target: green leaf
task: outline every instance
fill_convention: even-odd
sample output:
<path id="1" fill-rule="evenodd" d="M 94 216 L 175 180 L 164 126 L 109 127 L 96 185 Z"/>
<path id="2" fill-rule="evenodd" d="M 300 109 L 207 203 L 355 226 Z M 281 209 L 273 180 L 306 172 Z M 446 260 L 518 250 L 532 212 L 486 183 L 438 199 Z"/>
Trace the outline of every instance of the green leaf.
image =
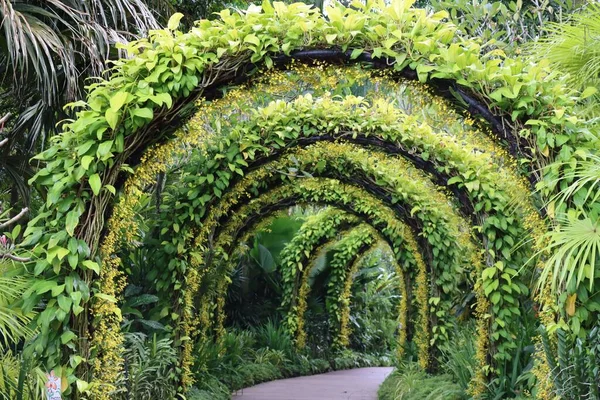
<path id="1" fill-rule="evenodd" d="M 98 274 L 100 273 L 100 269 L 99 265 L 95 262 L 91 260 L 84 260 L 82 264 L 84 267 L 90 270 L 92 270 Z"/>
<path id="2" fill-rule="evenodd" d="M 265 14 L 271 15 L 274 13 L 274 9 L 272 5 L 271 4 L 270 0 L 263 0 L 262 3 L 262 10 L 263 10 Z"/>
<path id="3" fill-rule="evenodd" d="M 111 140 L 110 141 L 106 141 L 101 143 L 98 148 L 97 152 L 97 156 L 101 158 L 105 156 L 109 153 L 112 148 L 114 142 L 115 141 Z"/>
<path id="4" fill-rule="evenodd" d="M 100 193 L 101 185 L 101 180 L 98 174 L 97 173 L 90 176 L 89 181 L 90 186 L 93 192 L 96 196 Z"/>
<path id="5" fill-rule="evenodd" d="M 114 111 L 110 108 L 106 110 L 105 115 L 106 120 L 110 127 L 114 130 L 116 127 L 119 121 L 119 117 L 120 117 L 119 113 Z"/>
<path id="6" fill-rule="evenodd" d="M 499 292 L 494 292 L 491 297 L 490 299 L 492 303 L 492 304 L 497 305 L 501 298 L 501 293 Z"/>
<path id="7" fill-rule="evenodd" d="M 172 99 L 169 93 L 161 93 L 150 97 L 150 98 L 153 102 L 159 106 L 161 106 L 164 104 L 169 108 L 171 108 L 172 104 Z"/>
<path id="8" fill-rule="evenodd" d="M 67 331 L 63 333 L 60 338 L 61 342 L 63 345 L 68 343 L 72 341 L 73 339 L 77 337 L 76 334 L 71 331 Z"/>
<path id="9" fill-rule="evenodd" d="M 42 281 L 38 281 L 32 286 L 31 290 L 36 292 L 36 294 L 43 294 L 47 292 L 52 290 L 53 288 L 57 286 L 57 282 L 53 281 L 52 281 L 40 280 Z"/>
<path id="10" fill-rule="evenodd" d="M 598 91 L 596 87 L 590 86 L 591 87 L 587 87 L 582 93 L 580 97 L 583 99 L 587 98 L 597 93 L 597 91 Z"/>
<path id="11" fill-rule="evenodd" d="M 77 147 L 77 154 L 80 156 L 86 153 L 96 142 L 94 140 L 90 140 Z"/>
<path id="12" fill-rule="evenodd" d="M 257 36 L 253 34 L 249 34 L 244 38 L 244 42 L 246 43 L 250 43 L 255 45 L 258 46 L 260 45 L 260 41 Z"/>
<path id="13" fill-rule="evenodd" d="M 81 166 L 86 170 L 88 170 L 91 163 L 94 159 L 94 157 L 90 156 L 83 156 L 81 160 Z"/>
<path id="14" fill-rule="evenodd" d="M 451 185 L 453 184 L 462 182 L 462 177 L 458 176 L 454 176 L 447 181 L 447 185 Z"/>
<path id="15" fill-rule="evenodd" d="M 153 110 L 150 108 L 138 108 L 133 111 L 133 115 L 144 118 L 145 119 L 151 120 L 153 117 Z"/>
<path id="16" fill-rule="evenodd" d="M 85 381 L 78 379 L 77 379 L 76 383 L 77 389 L 79 393 L 85 393 L 87 390 L 89 386 L 89 383 Z"/>
<path id="17" fill-rule="evenodd" d="M 168 29 L 172 31 L 176 30 L 179 26 L 180 20 L 185 16 L 181 13 L 175 13 L 169 18 L 168 25 L 167 24 Z"/>
<path id="18" fill-rule="evenodd" d="M 353 50 L 349 58 L 353 60 L 359 57 L 363 52 L 363 49 L 358 48 Z"/>
<path id="19" fill-rule="evenodd" d="M 67 212 L 66 221 L 66 226 L 65 228 L 67 232 L 70 236 L 74 236 L 74 230 L 76 227 L 79 221 L 80 216 L 80 212 L 77 210 L 71 210 L 68 214 Z"/>
<path id="20" fill-rule="evenodd" d="M 111 194 L 116 195 L 116 188 L 112 185 L 106 185 L 103 187 L 111 193 Z"/>
<path id="21" fill-rule="evenodd" d="M 120 91 L 113 95 L 110 99 L 110 109 L 116 113 L 122 108 L 126 101 L 128 96 L 128 92 Z"/>
<path id="22" fill-rule="evenodd" d="M 61 309 L 67 313 L 69 313 L 71 309 L 71 307 L 72 301 L 70 297 L 67 297 L 63 295 L 61 295 L 57 298 L 60 309 Z"/>

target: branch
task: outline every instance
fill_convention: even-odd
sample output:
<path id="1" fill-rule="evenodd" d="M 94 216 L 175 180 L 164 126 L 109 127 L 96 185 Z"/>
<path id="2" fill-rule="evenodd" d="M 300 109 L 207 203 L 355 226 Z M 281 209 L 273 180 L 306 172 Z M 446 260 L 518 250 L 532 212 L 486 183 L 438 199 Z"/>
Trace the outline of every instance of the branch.
<path id="1" fill-rule="evenodd" d="M 9 120 L 12 115 L 13 114 L 9 112 L 1 118 L 0 119 L 0 133 L 2 132 L 4 128 L 4 124 Z M 8 142 L 8 138 L 7 138 L 0 140 L 0 148 L 7 144 Z"/>
<path id="2" fill-rule="evenodd" d="M 12 115 L 12 113 L 8 112 L 6 115 L 1 118 L 0 119 L 0 129 L 2 129 L 5 123 L 9 120 Z"/>
<path id="3" fill-rule="evenodd" d="M 2 229 L 15 223 L 23 217 L 23 216 L 30 210 L 26 207 L 22 209 L 21 212 L 9 220 L 3 223 L 0 223 L 0 229 Z"/>
<path id="4" fill-rule="evenodd" d="M 31 258 L 18 257 L 10 254 L 2 254 L 1 256 L 0 254 L 0 259 L 5 259 L 5 258 L 13 260 L 13 261 L 25 263 L 31 261 Z"/>

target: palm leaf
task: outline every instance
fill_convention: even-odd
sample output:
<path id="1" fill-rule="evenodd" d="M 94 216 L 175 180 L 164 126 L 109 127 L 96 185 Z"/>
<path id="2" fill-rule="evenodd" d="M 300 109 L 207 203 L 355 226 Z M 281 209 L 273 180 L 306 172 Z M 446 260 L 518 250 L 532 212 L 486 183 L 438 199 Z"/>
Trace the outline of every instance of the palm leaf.
<path id="1" fill-rule="evenodd" d="M 544 287 L 550 276 L 552 277 L 551 287 L 555 292 L 564 287 L 576 287 L 587 279 L 592 290 L 595 275 L 596 261 L 600 254 L 600 221 L 592 220 L 583 213 L 576 213 L 572 211 L 565 217 L 559 217 L 556 229 L 547 234 L 550 241 L 548 246 L 543 250 L 551 255 L 545 264 L 538 282 L 538 288 Z"/>

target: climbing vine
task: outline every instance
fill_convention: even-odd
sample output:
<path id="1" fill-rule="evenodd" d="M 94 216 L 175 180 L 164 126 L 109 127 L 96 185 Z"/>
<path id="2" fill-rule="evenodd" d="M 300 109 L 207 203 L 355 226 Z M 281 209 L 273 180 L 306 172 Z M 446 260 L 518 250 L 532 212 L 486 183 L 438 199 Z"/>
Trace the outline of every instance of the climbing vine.
<path id="1" fill-rule="evenodd" d="M 72 105 L 79 108 L 76 119 L 65 124 L 53 144 L 36 158 L 46 164 L 31 181 L 46 192 L 44 206 L 25 231 L 24 246 L 31 248 L 36 259 L 33 269 L 39 280 L 32 286 L 26 307 L 32 308 L 42 300 L 47 307 L 34 320 L 43 333 L 31 345 L 49 369 L 62 366 L 61 374 L 81 392 L 90 391 L 93 398 L 108 398 L 113 379 L 120 371 L 119 311 L 115 304 L 124 284 L 114 253 L 117 245 L 128 233 L 129 220 L 111 223 L 109 235 L 102 239 L 117 191 L 135 195 L 140 186 L 120 186 L 141 154 L 164 155 L 183 150 L 171 141 L 146 153 L 151 144 L 168 142 L 178 122 L 191 114 L 195 98 L 215 99 L 223 85 L 246 75 L 251 64 L 268 69 L 289 64 L 291 59 L 319 58 L 318 49 L 328 61 L 367 62 L 406 77 L 432 83 L 441 91 L 454 92 L 473 114 L 481 116 L 494 132 L 516 149 L 533 148 L 528 162 L 534 171 L 556 159 L 557 163 L 545 171 L 556 176 L 573 165 L 575 141 L 586 140 L 586 127 L 573 108 L 587 93 L 577 93 L 543 62 L 535 64 L 506 57 L 499 49 L 485 54 L 476 40 L 458 38 L 445 12 L 433 14 L 411 7 L 412 1 L 395 0 L 387 4 L 377 0 L 348 8 L 338 5 L 327 10 L 327 19 L 307 4 L 264 3 L 237 14 L 225 9 L 214 21 L 202 21 L 188 33 L 176 32 L 180 14 L 172 17 L 167 30 L 154 31 L 149 38 L 124 46 L 131 56 L 115 64 L 109 80 L 92 84 L 86 101 Z M 193 160 L 206 168 L 204 192 L 187 188 L 188 212 L 178 214 L 168 253 L 173 256 L 173 270 L 186 270 L 184 304 L 192 304 L 189 295 L 201 280 L 203 260 L 191 255 L 192 262 L 174 256 L 184 254 L 196 234 L 183 226 L 183 221 L 200 226 L 213 197 L 220 197 L 235 175 L 245 175 L 247 163 L 315 132 L 352 132 L 361 137 L 378 132 L 384 141 L 397 144 L 406 152 L 415 148 L 420 159 L 430 160 L 437 172 L 451 175 L 447 185 L 465 189 L 476 212 L 486 216 L 479 229 L 484 242 L 486 267 L 478 278 L 491 310 L 490 336 L 496 344 L 494 358 L 500 364 L 510 358 L 511 336 L 516 328 L 509 322 L 519 316 L 519 298 L 529 291 L 516 272 L 531 251 L 530 245 L 515 250 L 514 237 L 538 237 L 545 230 L 530 202 L 527 184 L 516 180 L 515 165 L 496 170 L 493 156 L 440 132 L 386 103 L 376 102 L 368 106 L 355 98 L 342 100 L 300 98 L 294 103 L 274 102 L 258 111 L 256 121 L 230 133 L 229 139 L 240 138 L 240 142 L 224 142 L 224 151 Z M 156 171 L 156 167 L 137 169 L 142 181 Z M 113 210 L 118 217 L 127 217 L 131 209 Z M 272 136 L 253 139 L 262 128 Z M 191 330 L 194 324 L 183 323 L 181 330 Z M 191 129 L 194 138 L 207 132 Z M 88 322 L 88 310 L 95 316 Z"/>
<path id="2" fill-rule="evenodd" d="M 364 252 L 376 242 L 376 235 L 369 226 L 364 225 L 360 225 L 352 230 L 333 246 L 331 250 L 332 254 L 330 265 L 330 269 L 329 278 L 327 286 L 327 294 L 326 305 L 332 326 L 333 348 L 338 350 L 348 346 L 350 333 L 348 329 L 348 323 L 350 308 L 351 277 L 356 273 L 356 267 L 359 265 L 355 262 L 360 256 Z"/>
<path id="3" fill-rule="evenodd" d="M 195 189 L 183 196 L 189 196 L 196 192 L 213 192 L 218 195 L 227 186 L 232 175 L 215 175 L 221 163 L 226 163 L 230 171 L 238 161 L 245 163 L 246 156 L 250 159 L 270 146 L 276 148 L 282 145 L 277 143 L 280 137 L 290 136 L 295 139 L 294 127 L 297 123 L 302 134 L 316 135 L 322 120 L 337 128 L 342 138 L 346 128 L 350 132 L 359 131 L 367 137 L 370 133 L 370 129 L 364 126 L 365 119 L 373 123 L 381 117 L 381 131 L 394 140 L 401 140 L 412 147 L 422 147 L 422 151 L 428 150 L 439 163 L 440 170 L 457 174 L 448 180 L 448 184 L 458 184 L 465 189 L 476 210 L 485 212 L 489 215 L 484 219 L 481 230 L 484 241 L 488 246 L 486 255 L 489 265 L 482 273 L 485 284 L 485 294 L 491 301 L 496 313 L 503 309 L 503 317 L 492 321 L 492 336 L 503 343 L 497 346 L 498 352 L 494 355 L 499 361 L 509 356 L 512 344 L 509 339 L 511 327 L 506 326 L 508 312 L 518 315 L 518 300 L 512 293 L 527 294 L 527 286 L 514 280 L 516 268 L 503 264 L 507 261 L 514 265 L 527 258 L 528 248 L 523 246 L 518 252 L 512 252 L 514 244 L 532 229 L 543 229 L 535 210 L 527 198 L 527 192 L 523 183 L 513 176 L 497 169 L 493 164 L 485 161 L 486 155 L 468 152 L 465 146 L 452 142 L 446 142 L 443 137 L 414 122 L 411 118 L 382 102 L 369 105 L 351 96 L 338 100 L 325 97 L 318 99 L 304 96 L 291 103 L 275 102 L 262 109 L 259 118 L 234 127 L 230 138 L 238 143 L 232 146 L 222 158 L 214 156 L 214 152 L 221 152 L 218 147 L 207 147 L 207 154 L 200 154 L 195 165 L 211 166 L 204 173 L 189 175 Z M 274 132 L 264 136 L 264 140 L 273 140 L 273 145 L 257 144 L 257 139 L 242 133 L 244 131 Z M 520 210 L 521 219 L 503 214 L 514 202 Z M 214 186 L 217 190 L 202 189 L 203 185 Z M 495 262 L 498 253 L 506 261 Z M 309 120 L 316 118 L 312 130 Z M 400 120 L 403 128 L 395 128 Z M 512 305 L 508 308 L 502 306 L 507 302 Z M 195 199 L 200 206 L 203 200 Z M 351 124 L 356 120 L 356 128 Z M 184 212 L 182 219 L 188 218 Z M 202 212 L 193 214 L 202 216 Z M 506 281 L 500 286 L 500 280 Z"/>
<path id="4" fill-rule="evenodd" d="M 301 97 L 292 103 L 272 102 L 262 111 L 258 120 L 252 120 L 247 124 L 238 124 L 232 130 L 230 143 L 237 143 L 227 151 L 219 145 L 210 145 L 198 155 L 193 165 L 201 165 L 208 169 L 201 173 L 194 173 L 182 179 L 188 182 L 179 188 L 193 187 L 181 194 L 188 198 L 193 206 L 202 207 L 210 203 L 212 197 L 207 192 L 220 197 L 229 184 L 236 164 L 245 167 L 250 164 L 244 158 L 252 159 L 270 146 L 277 148 L 280 135 L 295 137 L 286 128 L 276 135 L 254 138 L 241 133 L 257 131 L 270 132 L 279 130 L 278 125 L 287 126 L 293 125 L 292 120 L 300 120 L 304 126 L 310 127 L 310 119 L 316 117 L 314 127 L 319 127 L 323 118 L 331 126 L 342 127 L 347 125 L 350 132 L 359 131 L 366 136 L 378 133 L 364 128 L 364 120 L 376 121 L 381 118 L 381 129 L 392 143 L 398 140 L 402 140 L 412 147 L 419 144 L 435 154 L 440 161 L 439 170 L 448 172 L 447 158 L 451 160 L 458 172 L 463 171 L 460 178 L 471 196 L 478 200 L 475 208 L 479 207 L 489 212 L 494 208 L 501 210 L 507 206 L 493 205 L 497 201 L 506 203 L 507 199 L 494 190 L 493 197 L 486 196 L 485 190 L 492 186 L 504 189 L 503 182 L 507 182 L 506 189 L 514 188 L 514 183 L 508 184 L 508 178 L 490 164 L 486 163 L 484 155 L 469 153 L 464 146 L 450 142 L 446 143 L 441 136 L 425 129 L 423 125 L 418 125 L 409 117 L 380 101 L 371 106 L 352 96 L 337 100 L 326 97 L 314 100 L 310 97 Z M 193 212 L 188 208 L 179 214 L 178 219 L 182 223 L 191 217 L 200 223 L 206 211 Z M 178 239 L 165 249 L 172 256 L 186 249 L 185 244 Z M 214 225 L 204 224 L 202 230 L 209 233 L 219 222 L 215 220 Z M 496 221 L 500 230 L 508 229 L 508 221 Z M 517 198 L 523 198 L 524 194 L 513 190 L 510 202 Z M 316 135 L 320 130 L 302 128 L 308 134 Z M 518 203 L 520 207 L 528 210 L 526 200 Z M 508 217 L 511 223 L 520 226 L 516 218 Z M 259 144 L 261 140 L 273 140 L 273 144 Z M 217 173 L 221 164 L 226 164 L 226 169 Z M 320 115 L 318 110 L 327 109 L 327 115 Z M 480 176 L 469 172 L 471 168 L 479 171 Z M 489 176 L 484 183 L 479 182 L 487 176 L 482 172 L 487 171 Z M 516 235 L 521 231 L 514 229 L 509 233 Z M 428 141 L 433 142 L 433 150 L 426 144 Z M 338 132 L 342 138 L 345 130 L 341 128 Z M 460 180 L 456 176 L 450 183 L 456 183 Z M 402 123 L 401 127 L 393 128 L 398 121 Z M 410 135 L 410 131 L 416 131 L 419 135 Z M 355 121 L 356 127 L 352 126 L 352 117 Z M 179 222 L 173 227 L 180 229 Z M 490 229 L 496 229 L 495 225 L 490 225 Z M 217 156 L 222 150 L 225 154 Z M 536 216 L 531 211 L 527 211 L 531 215 Z M 199 198 L 201 192 L 206 193 Z M 352 110 L 349 116 L 347 110 Z M 497 285 L 491 289 L 498 289 Z"/>

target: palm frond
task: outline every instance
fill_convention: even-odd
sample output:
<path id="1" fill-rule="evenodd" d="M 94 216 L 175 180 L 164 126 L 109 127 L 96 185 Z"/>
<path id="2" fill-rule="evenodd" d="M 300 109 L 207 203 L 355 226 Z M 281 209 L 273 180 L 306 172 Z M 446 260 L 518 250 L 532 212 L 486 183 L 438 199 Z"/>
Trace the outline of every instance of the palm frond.
<path id="1" fill-rule="evenodd" d="M 582 212 L 578 213 L 572 210 L 567 216 L 562 216 L 557 219 L 558 224 L 555 230 L 548 233 L 549 245 L 543 250 L 551 254 L 545 264 L 538 282 L 538 288 L 544 287 L 550 276 L 552 280 L 552 290 L 556 292 L 561 288 L 570 287 L 575 288 L 584 281 L 589 281 L 591 291 L 594 281 L 597 261 L 600 256 L 600 221 L 592 219 Z"/>
<path id="2" fill-rule="evenodd" d="M 4 350 L 7 346 L 18 343 L 31 337 L 35 333 L 28 326 L 35 313 L 23 313 L 15 304 L 21 299 L 22 295 L 31 284 L 30 280 L 23 276 L 11 277 L 6 277 L 2 276 L 0 279 L 0 350 Z"/>
<path id="3" fill-rule="evenodd" d="M 549 24 L 548 30 L 549 34 L 531 46 L 530 51 L 539 57 L 548 59 L 556 68 L 569 75 L 570 81 L 579 88 L 587 86 L 598 86 L 600 74 L 600 6 L 591 3 L 580 13 L 574 14 L 570 23 L 564 23 L 560 24 L 554 23 Z"/>
<path id="4" fill-rule="evenodd" d="M 128 41 L 147 34 L 149 30 L 160 28 L 157 18 L 158 13 L 141 0 L 34 0 L 30 1 L 0 0 L 0 90 L 5 100 L 0 105 L 4 109 L 12 103 L 12 107 L 17 109 L 17 119 L 12 135 L 27 143 L 30 152 L 37 141 L 53 131 L 57 122 L 65 117 L 61 110 L 64 105 L 82 97 L 86 78 L 100 76 L 105 70 L 107 60 L 116 58 L 120 55 L 114 48 L 115 43 Z M 171 8 L 169 0 L 153 0 L 150 4 L 157 9 L 170 14 Z"/>

